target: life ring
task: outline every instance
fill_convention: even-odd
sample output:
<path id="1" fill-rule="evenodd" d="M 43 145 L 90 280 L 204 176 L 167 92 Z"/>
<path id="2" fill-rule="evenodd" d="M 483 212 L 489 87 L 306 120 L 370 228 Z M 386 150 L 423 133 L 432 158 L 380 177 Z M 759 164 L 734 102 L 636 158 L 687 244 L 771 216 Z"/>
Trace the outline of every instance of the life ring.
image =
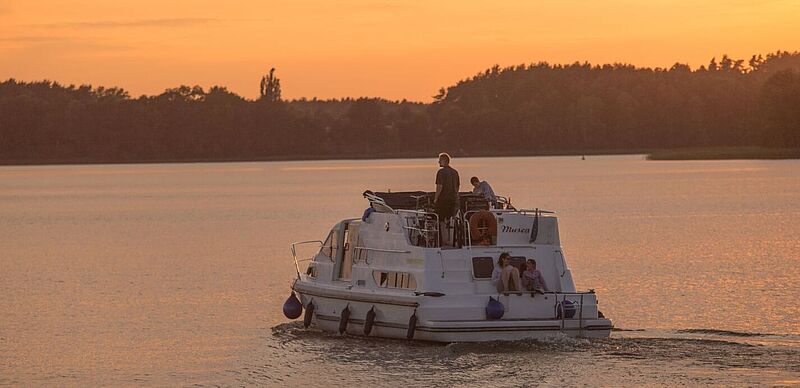
<path id="1" fill-rule="evenodd" d="M 494 215 L 490 211 L 482 210 L 472 215 L 469 220 L 470 232 L 471 239 L 473 244 L 486 245 L 491 245 L 492 240 L 497 234 L 497 221 Z"/>

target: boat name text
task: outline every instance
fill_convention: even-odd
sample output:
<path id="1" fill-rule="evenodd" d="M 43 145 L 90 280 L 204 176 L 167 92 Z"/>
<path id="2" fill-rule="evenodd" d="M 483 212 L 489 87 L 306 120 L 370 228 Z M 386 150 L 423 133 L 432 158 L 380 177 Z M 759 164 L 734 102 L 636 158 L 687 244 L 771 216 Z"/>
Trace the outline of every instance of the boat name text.
<path id="1" fill-rule="evenodd" d="M 529 228 L 517 228 L 504 225 L 503 224 L 501 231 L 503 233 L 531 233 L 531 229 Z"/>

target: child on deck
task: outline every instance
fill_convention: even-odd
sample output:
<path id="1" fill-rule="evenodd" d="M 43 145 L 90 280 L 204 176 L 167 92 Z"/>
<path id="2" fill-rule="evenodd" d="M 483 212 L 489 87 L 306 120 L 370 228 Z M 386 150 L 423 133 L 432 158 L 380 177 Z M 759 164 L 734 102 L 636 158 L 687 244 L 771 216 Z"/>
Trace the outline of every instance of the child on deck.
<path id="1" fill-rule="evenodd" d="M 526 262 L 526 269 L 523 273 L 521 278 L 522 283 L 526 290 L 531 291 L 542 293 L 548 290 L 547 286 L 543 277 L 540 271 L 536 269 L 536 262 L 532 259 L 528 259 Z"/>
<path id="2" fill-rule="evenodd" d="M 492 276 L 492 283 L 495 285 L 498 292 L 506 294 L 510 291 L 521 291 L 519 270 L 517 268 L 510 264 L 510 254 L 506 252 L 503 252 L 498 259 L 498 264 L 494 269 Z"/>

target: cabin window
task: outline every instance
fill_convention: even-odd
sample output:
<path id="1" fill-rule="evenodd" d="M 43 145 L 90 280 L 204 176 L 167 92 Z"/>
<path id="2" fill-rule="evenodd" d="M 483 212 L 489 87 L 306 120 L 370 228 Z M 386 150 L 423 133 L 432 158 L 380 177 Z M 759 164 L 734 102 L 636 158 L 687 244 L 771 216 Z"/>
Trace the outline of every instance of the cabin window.
<path id="1" fill-rule="evenodd" d="M 306 271 L 306 273 L 309 277 L 314 278 L 317 276 L 317 272 L 313 262 L 311 263 L 310 263 Z"/>
<path id="2" fill-rule="evenodd" d="M 416 282 L 413 275 L 405 272 L 383 271 L 373 271 L 373 275 L 376 285 L 383 288 L 393 288 L 412 289 L 416 289 Z"/>
<path id="3" fill-rule="evenodd" d="M 510 259 L 509 263 L 514 267 L 515 267 L 520 270 L 520 275 L 525 269 L 525 267 L 526 257 L 518 256 L 511 256 Z"/>
<path id="4" fill-rule="evenodd" d="M 494 268 L 494 258 L 490 257 L 472 257 L 473 277 L 476 279 L 491 279 Z"/>

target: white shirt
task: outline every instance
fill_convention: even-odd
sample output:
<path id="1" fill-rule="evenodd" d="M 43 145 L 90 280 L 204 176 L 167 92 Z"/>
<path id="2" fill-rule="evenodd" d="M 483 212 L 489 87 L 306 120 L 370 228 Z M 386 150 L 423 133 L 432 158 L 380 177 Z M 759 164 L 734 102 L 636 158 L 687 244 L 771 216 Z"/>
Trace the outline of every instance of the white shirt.
<path id="1" fill-rule="evenodd" d="M 503 269 L 499 264 L 496 264 L 493 271 L 492 276 L 492 283 L 493 285 L 497 285 L 501 278 L 501 276 Z"/>
<path id="2" fill-rule="evenodd" d="M 485 181 L 481 181 L 478 186 L 473 189 L 473 194 L 479 194 L 483 196 L 487 200 L 492 202 L 496 201 L 496 197 L 494 192 L 490 185 Z"/>

